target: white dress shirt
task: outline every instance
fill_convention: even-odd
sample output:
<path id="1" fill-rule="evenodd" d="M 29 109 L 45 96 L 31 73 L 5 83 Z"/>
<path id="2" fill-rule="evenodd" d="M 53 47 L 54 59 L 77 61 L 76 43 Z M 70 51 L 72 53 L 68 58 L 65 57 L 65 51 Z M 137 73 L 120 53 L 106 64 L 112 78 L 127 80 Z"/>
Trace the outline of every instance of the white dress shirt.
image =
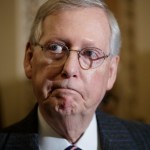
<path id="1" fill-rule="evenodd" d="M 68 146 L 72 144 L 70 143 L 65 139 L 56 133 L 47 123 L 44 119 L 38 108 L 38 112 L 39 130 L 40 137 L 39 140 L 39 149 L 42 150 L 63 150 L 68 147 Z M 80 148 L 84 150 L 100 150 L 100 145 L 99 141 L 97 125 L 96 116 L 94 115 L 92 120 L 85 132 L 82 136 L 78 141 L 78 142 L 73 145 L 75 145 Z"/>

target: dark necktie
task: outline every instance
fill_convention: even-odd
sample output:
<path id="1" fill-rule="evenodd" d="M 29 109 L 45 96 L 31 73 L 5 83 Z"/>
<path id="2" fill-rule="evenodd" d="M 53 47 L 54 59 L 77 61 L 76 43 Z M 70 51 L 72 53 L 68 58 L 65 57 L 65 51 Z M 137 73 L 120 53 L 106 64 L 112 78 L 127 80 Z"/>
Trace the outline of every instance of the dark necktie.
<path id="1" fill-rule="evenodd" d="M 83 150 L 75 146 L 69 146 L 64 150 Z"/>

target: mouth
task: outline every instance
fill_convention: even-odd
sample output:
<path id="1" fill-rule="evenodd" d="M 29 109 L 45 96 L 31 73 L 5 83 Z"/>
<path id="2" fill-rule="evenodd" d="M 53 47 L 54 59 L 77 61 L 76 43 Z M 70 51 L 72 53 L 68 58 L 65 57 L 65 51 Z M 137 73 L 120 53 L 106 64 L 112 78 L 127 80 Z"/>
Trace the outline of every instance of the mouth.
<path id="1" fill-rule="evenodd" d="M 50 92 L 51 94 L 55 92 L 61 92 L 66 93 L 67 92 L 72 93 L 70 92 L 75 92 L 80 93 L 78 91 L 72 88 L 60 87 L 55 87 L 53 88 L 52 88 Z"/>
<path id="2" fill-rule="evenodd" d="M 51 87 L 50 94 L 52 95 L 56 93 L 71 93 L 69 94 L 73 93 L 71 94 L 76 93 L 77 93 L 81 95 L 82 96 L 80 92 L 71 86 L 70 86 L 67 84 L 55 84 Z"/>
<path id="3" fill-rule="evenodd" d="M 47 93 L 46 100 L 49 97 L 53 97 L 57 96 L 58 97 L 70 95 L 71 97 L 71 94 L 74 98 L 75 94 L 77 97 L 82 97 L 83 100 L 84 98 L 84 93 L 82 91 L 82 87 L 77 85 L 79 84 L 74 82 L 73 82 L 69 80 L 63 80 L 63 81 L 58 80 L 56 81 L 50 82 L 52 83 L 48 86 L 47 87 Z"/>

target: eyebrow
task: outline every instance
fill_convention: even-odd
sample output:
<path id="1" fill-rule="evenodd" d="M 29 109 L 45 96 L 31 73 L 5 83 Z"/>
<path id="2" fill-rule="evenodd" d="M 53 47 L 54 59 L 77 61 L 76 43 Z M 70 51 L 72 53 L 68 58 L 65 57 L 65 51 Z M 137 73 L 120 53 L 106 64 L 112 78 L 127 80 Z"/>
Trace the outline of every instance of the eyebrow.
<path id="1" fill-rule="evenodd" d="M 47 43 L 56 42 L 61 43 L 67 46 L 68 47 L 74 47 L 78 46 L 82 48 L 83 47 L 99 47 L 93 40 L 87 39 L 80 39 L 82 40 L 76 43 L 79 43 L 79 45 L 74 45 L 74 44 L 71 40 L 67 38 L 61 37 L 54 35 L 53 35 L 48 38 L 50 39 L 45 40 L 44 44 L 45 43 L 46 44 Z"/>

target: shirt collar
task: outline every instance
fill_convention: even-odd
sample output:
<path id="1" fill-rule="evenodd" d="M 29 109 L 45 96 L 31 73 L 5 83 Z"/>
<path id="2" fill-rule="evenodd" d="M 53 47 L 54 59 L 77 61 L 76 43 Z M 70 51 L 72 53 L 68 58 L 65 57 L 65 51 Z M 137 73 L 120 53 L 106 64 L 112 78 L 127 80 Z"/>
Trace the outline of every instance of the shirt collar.
<path id="1" fill-rule="evenodd" d="M 38 108 L 38 113 L 39 131 L 40 136 L 39 143 L 39 148 L 42 150 L 47 150 L 51 149 L 56 150 L 64 149 L 70 145 L 71 145 L 67 140 L 63 138 L 54 131 L 47 123 L 44 119 Z M 85 132 L 75 145 L 80 148 L 84 150 L 97 150 L 99 145 L 97 123 L 95 113 L 93 117 L 93 118 Z M 91 138 L 91 134 L 92 136 L 92 141 Z"/>

